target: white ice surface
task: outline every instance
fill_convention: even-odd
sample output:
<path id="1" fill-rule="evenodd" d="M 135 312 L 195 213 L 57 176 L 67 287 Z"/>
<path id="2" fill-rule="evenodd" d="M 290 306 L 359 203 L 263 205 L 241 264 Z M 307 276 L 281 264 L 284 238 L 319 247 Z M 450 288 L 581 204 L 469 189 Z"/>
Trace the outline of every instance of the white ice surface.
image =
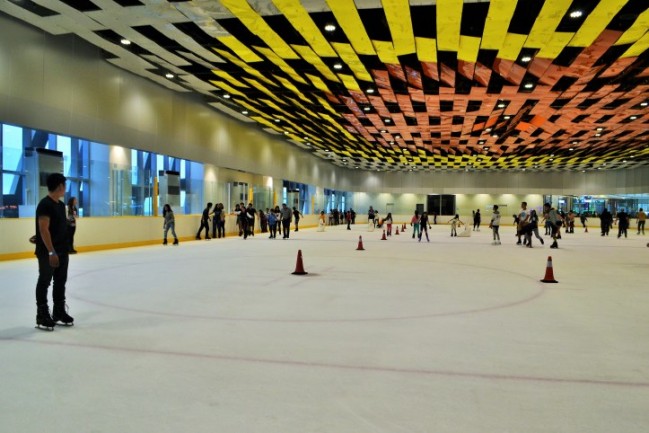
<path id="1" fill-rule="evenodd" d="M 450 238 L 448 225 L 433 226 L 430 243 L 413 241 L 410 231 L 382 242 L 380 229 L 369 233 L 362 224 L 347 232 L 342 225 L 318 234 L 314 229 L 291 233 L 291 240 L 271 240 L 260 234 L 245 241 L 234 238 L 72 255 L 67 298 L 76 326 L 47 332 L 34 329 L 34 289 L 37 273 L 36 259 L 0 263 L 0 365 L 0 432 L 172 433 L 425 433 L 635 433 L 649 431 L 649 340 L 648 239 L 631 232 L 628 239 L 602 238 L 596 229 L 564 236 L 557 251 L 535 242 L 532 249 L 516 246 L 512 226 L 501 227 L 502 246 L 491 246 L 491 232 L 486 226 L 468 238 Z M 558 284 L 541 284 L 549 254 Z M 298 249 L 302 251 L 306 276 L 294 276 Z M 360 235 L 366 251 L 356 250 Z"/>

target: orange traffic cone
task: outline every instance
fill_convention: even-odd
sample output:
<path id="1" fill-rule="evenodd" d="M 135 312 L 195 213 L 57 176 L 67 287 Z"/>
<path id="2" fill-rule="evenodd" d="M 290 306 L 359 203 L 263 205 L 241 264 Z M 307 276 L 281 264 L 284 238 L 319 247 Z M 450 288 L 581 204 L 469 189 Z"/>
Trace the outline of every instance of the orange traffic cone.
<path id="1" fill-rule="evenodd" d="M 359 236 L 359 239 L 358 246 L 356 250 L 364 250 L 362 239 L 362 236 Z"/>
<path id="2" fill-rule="evenodd" d="M 395 235 L 399 235 L 399 228 L 397 225 Z"/>
<path id="3" fill-rule="evenodd" d="M 296 275 L 304 275 L 308 274 L 304 269 L 303 265 L 302 252 L 301 250 L 298 250 L 296 266 L 295 271 L 291 274 Z"/>
<path id="4" fill-rule="evenodd" d="M 385 229 L 384 231 L 383 229 L 383 234 L 381 240 L 387 240 L 386 233 Z"/>
<path id="5" fill-rule="evenodd" d="M 402 228 L 402 232 L 405 232 L 406 230 L 406 225 L 407 224 L 403 223 Z"/>
<path id="6" fill-rule="evenodd" d="M 548 283 L 558 283 L 558 281 L 554 279 L 552 261 L 552 257 L 548 256 L 546 271 L 544 279 L 540 280 L 541 282 Z"/>

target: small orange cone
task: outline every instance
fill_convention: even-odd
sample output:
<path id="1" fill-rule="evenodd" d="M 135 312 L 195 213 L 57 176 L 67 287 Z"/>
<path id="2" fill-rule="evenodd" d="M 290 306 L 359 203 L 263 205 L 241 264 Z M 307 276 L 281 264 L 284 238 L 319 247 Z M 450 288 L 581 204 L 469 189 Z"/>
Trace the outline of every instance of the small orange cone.
<path id="1" fill-rule="evenodd" d="M 395 235 L 399 235 L 399 228 L 397 225 Z"/>
<path id="2" fill-rule="evenodd" d="M 383 234 L 381 240 L 387 240 L 386 233 L 385 229 L 384 231 L 383 229 Z"/>
<path id="3" fill-rule="evenodd" d="M 541 282 L 548 283 L 558 283 L 558 281 L 554 279 L 552 261 L 552 257 L 548 256 L 546 271 L 544 279 L 540 280 Z"/>
<path id="4" fill-rule="evenodd" d="M 359 236 L 359 239 L 358 246 L 356 250 L 364 250 L 362 239 L 362 236 Z"/>
<path id="5" fill-rule="evenodd" d="M 406 230 L 406 225 L 407 224 L 403 223 L 402 228 L 402 232 L 405 232 Z"/>
<path id="6" fill-rule="evenodd" d="M 296 275 L 304 275 L 308 274 L 304 269 L 302 255 L 302 251 L 298 250 L 296 266 L 295 271 L 291 274 Z"/>

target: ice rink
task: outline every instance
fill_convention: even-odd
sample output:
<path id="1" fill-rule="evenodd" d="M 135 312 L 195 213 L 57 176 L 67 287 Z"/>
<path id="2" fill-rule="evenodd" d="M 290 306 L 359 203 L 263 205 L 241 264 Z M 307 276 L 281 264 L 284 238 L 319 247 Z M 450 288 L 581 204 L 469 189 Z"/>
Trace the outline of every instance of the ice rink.
<path id="1" fill-rule="evenodd" d="M 647 237 L 637 236 L 632 226 L 628 238 L 601 237 L 597 228 L 564 235 L 557 251 L 535 240 L 533 249 L 516 246 L 513 226 L 501 226 L 502 246 L 491 246 L 491 231 L 485 226 L 468 238 L 451 238 L 449 225 L 432 226 L 430 243 L 413 241 L 410 229 L 383 242 L 380 230 L 369 232 L 363 223 L 347 231 L 344 226 L 328 227 L 324 234 L 312 229 L 291 232 L 290 240 L 271 240 L 263 233 L 253 238 L 182 242 L 180 246 L 155 246 L 79 254 L 71 257 L 67 301 L 76 326 L 48 332 L 34 329 L 36 259 L 0 263 L 2 281 L 0 343 L 0 433 L 72 432 L 87 433 L 316 433 L 640 433 L 649 430 L 649 282 Z M 552 256 L 555 284 L 542 284 L 548 256 Z M 300 249 L 307 276 L 292 276 Z M 364 251 L 357 251 L 359 236 L 363 238 Z"/>

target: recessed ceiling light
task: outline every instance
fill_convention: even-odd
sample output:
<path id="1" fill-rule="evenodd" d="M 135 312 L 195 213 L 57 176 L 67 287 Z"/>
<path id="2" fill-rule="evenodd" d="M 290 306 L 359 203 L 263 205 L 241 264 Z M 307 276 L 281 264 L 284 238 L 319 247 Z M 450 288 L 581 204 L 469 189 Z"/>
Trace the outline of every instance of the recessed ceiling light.
<path id="1" fill-rule="evenodd" d="M 274 119 L 275 123 L 280 123 L 281 120 L 279 119 Z"/>
<path id="2" fill-rule="evenodd" d="M 527 83 L 523 86 L 527 89 L 530 89 L 534 87 L 534 84 L 532 83 Z"/>
<path id="3" fill-rule="evenodd" d="M 391 123 L 391 119 L 390 118 L 386 118 L 385 120 L 384 118 L 384 123 Z"/>
<path id="4" fill-rule="evenodd" d="M 232 97 L 227 93 L 222 96 L 226 99 L 230 99 Z"/>
<path id="5" fill-rule="evenodd" d="M 387 133 L 387 130 L 383 129 L 382 130 L 381 128 L 380 133 Z"/>
<path id="6" fill-rule="evenodd" d="M 581 17 L 583 15 L 583 11 L 579 10 L 574 10 L 568 15 L 573 19 Z"/>
<path id="7" fill-rule="evenodd" d="M 486 127 L 485 132 L 491 132 L 492 128 L 487 128 Z"/>
<path id="8" fill-rule="evenodd" d="M 374 89 L 372 88 L 368 88 L 367 91 L 368 94 L 372 94 L 374 93 Z"/>
<path id="9" fill-rule="evenodd" d="M 491 136 L 494 138 L 498 138 L 498 134 L 495 133 Z"/>
<path id="10" fill-rule="evenodd" d="M 396 135 L 395 138 L 396 140 L 397 138 L 397 140 L 401 138 L 401 136 L 400 135 Z"/>
<path id="11" fill-rule="evenodd" d="M 630 120 L 636 120 L 638 117 L 634 115 L 632 116 L 630 116 Z"/>
<path id="12" fill-rule="evenodd" d="M 604 127 L 596 127 L 598 128 L 595 130 L 600 131 L 604 130 Z"/>
<path id="13" fill-rule="evenodd" d="M 388 142 L 392 145 L 393 145 L 396 143 L 393 141 Z"/>
<path id="14" fill-rule="evenodd" d="M 508 115 L 504 116 L 505 121 L 506 120 L 508 120 L 512 117 Z"/>
<path id="15" fill-rule="evenodd" d="M 250 113 L 246 110 L 243 110 L 241 113 L 244 115 L 248 115 Z"/>
<path id="16" fill-rule="evenodd" d="M 333 24 L 326 24 L 324 28 L 324 30 L 328 32 L 332 32 L 335 31 L 337 27 Z"/>
<path id="17" fill-rule="evenodd" d="M 594 135 L 596 136 L 594 137 L 601 137 L 602 134 L 598 133 Z"/>
<path id="18" fill-rule="evenodd" d="M 167 73 L 166 73 L 165 77 L 169 79 L 173 79 L 174 78 L 174 74 L 173 74 L 169 72 Z"/>
<path id="19" fill-rule="evenodd" d="M 570 147 L 572 148 L 569 148 L 569 151 L 574 151 L 574 148 Z"/>
<path id="20" fill-rule="evenodd" d="M 578 141 L 573 141 L 572 144 L 574 145 L 578 144 Z"/>
<path id="21" fill-rule="evenodd" d="M 372 109 L 371 108 L 367 106 L 362 109 L 367 112 L 368 112 Z"/>
<path id="22" fill-rule="evenodd" d="M 504 103 L 500 103 L 496 106 L 499 108 L 505 108 L 506 104 Z"/>
<path id="23" fill-rule="evenodd" d="M 323 150 L 326 152 L 327 152 L 331 151 L 328 149 Z"/>
<path id="24" fill-rule="evenodd" d="M 648 105 L 649 105 L 649 102 L 642 102 L 640 105 L 644 107 Z"/>
<path id="25" fill-rule="evenodd" d="M 343 65 L 340 63 L 335 63 L 333 66 L 334 69 L 339 70 L 343 68 Z"/>
<path id="26" fill-rule="evenodd" d="M 532 59 L 532 57 L 530 56 L 523 56 L 521 59 L 522 62 L 526 63 L 531 61 Z"/>
<path id="27" fill-rule="evenodd" d="M 289 135 L 289 131 L 284 131 L 285 136 L 286 135 Z"/>
<path id="28" fill-rule="evenodd" d="M 122 38 L 120 41 L 121 44 L 127 46 L 131 44 L 131 41 L 125 38 Z"/>

